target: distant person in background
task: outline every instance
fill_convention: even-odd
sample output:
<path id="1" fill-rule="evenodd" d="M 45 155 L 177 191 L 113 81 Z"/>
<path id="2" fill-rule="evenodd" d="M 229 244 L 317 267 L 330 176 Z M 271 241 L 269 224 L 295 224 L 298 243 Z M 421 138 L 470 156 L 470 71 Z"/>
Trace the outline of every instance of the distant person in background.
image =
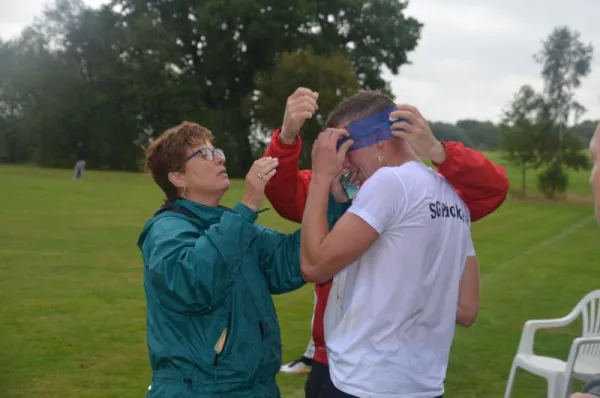
<path id="1" fill-rule="evenodd" d="M 84 174 L 85 162 L 85 152 L 84 147 L 82 142 L 77 143 L 77 161 L 75 165 L 74 172 L 72 179 L 75 180 L 83 179 Z"/>
<path id="2" fill-rule="evenodd" d="M 592 184 L 594 195 L 595 213 L 597 221 L 600 225 L 600 123 L 599 123 L 590 144 L 590 150 L 594 164 L 591 175 L 590 182 Z M 571 398 L 595 398 L 600 397 L 600 374 L 595 379 L 586 384 L 582 391 L 583 392 L 571 394 Z"/>

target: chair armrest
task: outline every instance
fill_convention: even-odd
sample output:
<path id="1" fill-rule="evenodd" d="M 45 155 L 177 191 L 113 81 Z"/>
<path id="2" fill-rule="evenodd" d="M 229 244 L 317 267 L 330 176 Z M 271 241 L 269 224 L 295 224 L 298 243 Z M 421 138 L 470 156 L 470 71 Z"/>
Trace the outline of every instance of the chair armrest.
<path id="1" fill-rule="evenodd" d="M 534 329 L 553 328 L 563 327 L 568 325 L 577 319 L 579 314 L 579 310 L 578 312 L 573 311 L 564 317 L 552 319 L 540 320 L 530 320 L 526 322 L 525 327 L 529 327 Z"/>
<path id="2" fill-rule="evenodd" d="M 541 329 L 564 327 L 573 322 L 579 316 L 579 311 L 576 309 L 564 317 L 560 318 L 541 320 L 530 320 L 525 323 L 522 333 L 518 349 L 518 353 L 533 355 L 533 348 L 534 338 L 536 330 Z"/>

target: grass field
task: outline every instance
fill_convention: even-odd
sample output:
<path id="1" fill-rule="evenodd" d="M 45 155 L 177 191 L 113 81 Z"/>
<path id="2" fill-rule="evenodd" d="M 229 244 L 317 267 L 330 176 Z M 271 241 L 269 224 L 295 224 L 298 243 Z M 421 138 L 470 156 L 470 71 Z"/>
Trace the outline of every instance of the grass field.
<path id="1" fill-rule="evenodd" d="M 572 200 L 579 200 L 588 197 L 591 193 L 589 181 L 590 172 L 571 172 L 569 175 L 569 188 L 566 196 Z M 486 155 L 495 162 L 505 165 L 511 180 L 511 192 L 520 194 L 522 189 L 521 168 L 517 165 L 508 164 L 502 152 L 487 152 Z M 543 196 L 537 191 L 537 175 L 541 170 L 528 169 L 525 176 L 527 195 L 529 197 L 539 197 Z"/>
<path id="2" fill-rule="evenodd" d="M 0 167 L 0 224 L 0 398 L 144 397 L 150 378 L 145 341 L 145 308 L 142 285 L 142 264 L 135 243 L 143 222 L 160 204 L 161 195 L 147 175 L 116 173 L 88 172 L 85 181 L 70 181 L 71 172 L 22 167 Z M 508 200 L 498 212 L 473 225 L 474 239 L 482 270 L 481 314 L 473 328 L 457 330 L 447 382 L 447 397 L 501 397 L 523 324 L 527 319 L 555 317 L 565 315 L 586 292 L 600 287 L 596 274 L 600 255 L 600 229 L 595 225 L 585 174 L 574 176 L 574 190 L 585 197 L 576 203 Z M 284 360 L 290 360 L 302 353 L 308 341 L 312 306 L 312 288 L 308 286 L 299 291 L 275 298 L 282 326 Z M 577 326 L 540 333 L 536 345 L 537 352 L 566 357 L 572 338 L 579 332 Z M 545 397 L 545 385 L 542 380 L 525 374 L 518 374 L 514 397 Z M 279 375 L 278 379 L 284 397 L 303 397 L 304 376 Z M 296 228 L 270 211 L 261 215 L 258 222 L 285 231 Z M 243 185 L 237 180 L 226 197 L 226 204 L 232 204 L 241 197 Z"/>

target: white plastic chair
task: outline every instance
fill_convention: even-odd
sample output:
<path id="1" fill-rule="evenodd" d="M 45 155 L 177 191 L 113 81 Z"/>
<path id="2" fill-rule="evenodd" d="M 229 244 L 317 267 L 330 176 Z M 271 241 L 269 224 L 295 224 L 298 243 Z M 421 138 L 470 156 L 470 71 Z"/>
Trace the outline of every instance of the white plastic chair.
<path id="1" fill-rule="evenodd" d="M 600 374 L 600 290 L 595 290 L 586 295 L 569 314 L 562 318 L 545 320 L 529 320 L 524 325 L 517 353 L 513 361 L 504 397 L 510 398 L 517 369 L 521 368 L 531 373 L 546 379 L 548 383 L 547 398 L 567 398 L 570 391 L 570 383 L 572 376 L 585 382 Z M 535 355 L 533 352 L 534 336 L 536 329 L 563 327 L 575 321 L 581 313 L 582 317 L 583 331 L 582 336 L 574 339 L 566 362 L 556 358 Z"/>

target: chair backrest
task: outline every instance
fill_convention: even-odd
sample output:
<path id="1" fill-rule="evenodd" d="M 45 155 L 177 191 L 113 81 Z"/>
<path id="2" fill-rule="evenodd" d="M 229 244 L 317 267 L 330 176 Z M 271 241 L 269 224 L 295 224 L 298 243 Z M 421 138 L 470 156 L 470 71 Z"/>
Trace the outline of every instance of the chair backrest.
<path id="1" fill-rule="evenodd" d="M 582 318 L 582 337 L 600 337 L 600 290 L 594 290 L 586 295 L 577 305 L 576 308 L 581 314 Z M 584 362 L 590 365 L 597 366 L 600 370 L 600 344 L 592 344 L 581 347 L 578 357 L 578 361 Z"/>

